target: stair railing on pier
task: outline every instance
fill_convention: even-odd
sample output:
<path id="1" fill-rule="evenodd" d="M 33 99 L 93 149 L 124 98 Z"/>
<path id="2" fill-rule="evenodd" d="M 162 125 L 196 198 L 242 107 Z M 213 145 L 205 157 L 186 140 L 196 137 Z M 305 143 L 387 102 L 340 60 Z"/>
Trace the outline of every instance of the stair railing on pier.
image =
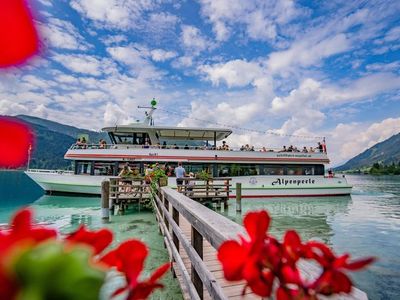
<path id="1" fill-rule="evenodd" d="M 188 299 L 226 299 L 230 298 L 241 299 L 260 299 L 248 291 L 242 296 L 244 282 L 228 282 L 221 278 L 222 268 L 216 258 L 216 251 L 225 240 L 232 239 L 237 239 L 239 234 L 247 236 L 244 227 L 238 224 L 178 192 L 168 187 L 159 187 L 157 191 L 153 196 L 156 215 L 160 229 L 164 236 L 164 241 L 174 262 L 174 270 L 180 282 L 184 296 Z M 306 262 L 300 264 L 302 275 L 308 277 L 315 277 L 320 272 L 316 267 Z M 329 299 L 368 299 L 366 293 L 354 288 L 351 295 L 326 298 Z"/>
<path id="2" fill-rule="evenodd" d="M 227 208 L 227 202 L 232 191 L 230 181 L 231 183 L 232 178 L 224 177 L 216 177 L 205 179 L 191 178 L 185 177 L 181 189 L 181 193 L 185 195 L 194 200 L 201 202 L 205 202 L 209 201 L 213 203 L 217 203 L 217 206 L 220 207 L 221 203 L 224 203 L 225 208 Z"/>
<path id="3" fill-rule="evenodd" d="M 131 204 L 136 203 L 140 206 L 144 199 L 148 199 L 150 192 L 150 188 L 149 184 L 146 184 L 145 179 L 141 177 L 136 178 L 134 177 L 120 178 L 122 177 L 110 177 L 109 198 L 111 205 L 112 210 L 117 209 L 117 212 L 123 213 L 127 208 L 127 206 Z"/>

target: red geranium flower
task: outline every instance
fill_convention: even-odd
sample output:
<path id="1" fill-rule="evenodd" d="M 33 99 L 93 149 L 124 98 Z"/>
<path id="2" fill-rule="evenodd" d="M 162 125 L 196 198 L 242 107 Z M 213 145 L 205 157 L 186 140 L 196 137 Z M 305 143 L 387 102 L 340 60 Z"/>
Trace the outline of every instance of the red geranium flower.
<path id="1" fill-rule="evenodd" d="M 273 283 L 276 278 L 279 283 L 276 292 L 276 299 L 281 300 L 318 300 L 318 294 L 327 295 L 344 292 L 349 293 L 353 284 L 343 271 L 360 269 L 371 263 L 375 258 L 368 258 L 350 262 L 347 254 L 337 258 L 326 244 L 315 242 L 303 243 L 297 232 L 292 229 L 286 232 L 282 243 L 267 233 L 270 219 L 266 211 L 248 213 L 244 219 L 244 225 L 250 237 L 249 241 L 240 236 L 240 241 L 232 240 L 225 241 L 218 250 L 218 258 L 222 265 L 225 278 L 231 281 L 244 280 L 254 293 L 263 297 L 270 297 Z M 301 275 L 296 263 L 301 259 L 313 259 L 322 267 L 322 274 L 313 281 L 306 282 Z"/>
<path id="2" fill-rule="evenodd" d="M 218 251 L 218 258 L 222 264 L 225 277 L 228 280 L 240 280 L 244 279 L 251 290 L 261 296 L 265 297 L 269 296 L 271 292 L 274 275 L 270 270 L 265 268 L 266 263 L 265 251 L 267 251 L 267 242 L 269 239 L 266 234 L 269 226 L 270 220 L 268 213 L 265 211 L 253 212 L 247 214 L 244 219 L 244 225 L 250 238 L 249 242 L 244 237 L 240 237 L 240 242 L 232 240 L 224 242 L 220 247 Z M 271 245 L 274 243 L 274 239 L 270 239 Z"/>
<path id="3" fill-rule="evenodd" d="M 18 284 L 14 277 L 10 266 L 11 260 L 11 254 L 16 255 L 22 251 L 34 246 L 39 243 L 49 239 L 55 238 L 58 233 L 54 230 L 32 224 L 32 214 L 31 210 L 26 208 L 19 211 L 16 214 L 12 219 L 10 229 L 6 230 L 0 231 L 0 294 L 3 299 L 13 299 L 16 295 L 18 291 Z"/>
<path id="4" fill-rule="evenodd" d="M 342 292 L 347 293 L 351 293 L 352 283 L 350 279 L 343 271 L 348 270 L 356 271 L 361 269 L 375 261 L 375 258 L 371 257 L 366 258 L 349 262 L 350 254 L 345 254 L 338 257 L 323 243 L 313 241 L 306 244 L 309 252 L 307 256 L 316 259 L 323 269 L 323 273 L 321 275 L 310 287 L 320 294 L 329 295 Z"/>
<path id="5" fill-rule="evenodd" d="M 23 62 L 38 51 L 39 43 L 38 36 L 29 10 L 24 0 L 0 0 L 0 68 L 18 64 Z"/>
<path id="6" fill-rule="evenodd" d="M 116 269 L 124 274 L 127 282 L 126 286 L 117 290 L 113 295 L 113 297 L 123 292 L 128 291 L 128 300 L 137 300 L 146 299 L 154 289 L 163 287 L 163 285 L 157 281 L 170 267 L 170 263 L 166 263 L 157 269 L 148 280 L 139 281 L 139 276 L 143 269 L 145 260 L 148 254 L 147 246 L 139 240 L 127 240 L 119 245 L 119 247 L 106 254 L 101 260 L 105 264 L 116 267 Z"/>
<path id="7" fill-rule="evenodd" d="M 33 134 L 30 129 L 27 125 L 14 119 L 6 117 L 0 117 L 0 168 L 14 168 L 22 166 L 27 162 L 29 152 L 34 139 Z"/>
<path id="8" fill-rule="evenodd" d="M 88 231 L 84 225 L 81 225 L 76 231 L 70 234 L 65 238 L 68 242 L 73 244 L 78 243 L 87 245 L 92 247 L 95 255 L 100 254 L 106 247 L 110 245 L 113 239 L 113 233 L 109 230 L 105 228 L 101 229 L 97 231 Z"/>

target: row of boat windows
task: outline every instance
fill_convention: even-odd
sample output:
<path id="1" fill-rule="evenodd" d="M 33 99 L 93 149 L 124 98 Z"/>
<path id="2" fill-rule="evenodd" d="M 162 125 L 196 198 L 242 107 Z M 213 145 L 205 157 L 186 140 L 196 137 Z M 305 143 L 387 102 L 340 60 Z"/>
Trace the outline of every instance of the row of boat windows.
<path id="1" fill-rule="evenodd" d="M 187 173 L 191 172 L 196 173 L 200 172 L 204 170 L 213 175 L 221 177 L 240 176 L 269 175 L 324 175 L 324 166 L 316 164 L 314 165 L 287 165 L 265 164 L 220 164 L 198 163 L 182 163 Z M 104 162 L 82 161 L 75 161 L 75 174 L 105 175 L 116 176 L 126 163 L 126 162 Z M 171 163 L 159 163 L 159 165 L 165 168 L 166 172 L 169 176 L 174 176 L 174 170 L 177 165 L 176 161 Z M 129 166 L 132 168 L 138 168 L 142 174 L 143 173 L 147 165 L 151 165 L 155 162 L 141 162 L 143 163 L 128 162 Z"/>

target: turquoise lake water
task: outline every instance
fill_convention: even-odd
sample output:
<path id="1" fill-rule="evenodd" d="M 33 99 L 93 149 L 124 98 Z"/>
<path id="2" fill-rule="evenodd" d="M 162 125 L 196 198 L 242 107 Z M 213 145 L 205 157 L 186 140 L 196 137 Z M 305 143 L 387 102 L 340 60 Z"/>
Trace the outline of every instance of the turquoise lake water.
<path id="1" fill-rule="evenodd" d="M 295 198 L 243 199 L 242 204 L 243 211 L 241 215 L 236 214 L 234 201 L 231 201 L 228 211 L 221 213 L 240 224 L 245 211 L 266 208 L 272 217 L 271 233 L 280 238 L 287 229 L 296 229 L 304 239 L 318 239 L 330 245 L 336 253 L 349 252 L 354 258 L 373 255 L 380 259 L 366 271 L 353 273 L 352 277 L 357 287 L 368 293 L 369 299 L 400 299 L 400 176 L 385 176 L 377 177 L 365 176 L 347 176 L 349 182 L 354 185 L 352 195 L 347 197 Z M 107 226 L 116 233 L 116 243 L 128 238 L 134 237 L 143 240 L 150 247 L 150 256 L 146 265 L 145 274 L 147 275 L 157 266 L 168 260 L 168 255 L 158 231 L 154 215 L 150 211 L 132 212 L 126 215 L 113 217 L 111 224 L 101 224 L 100 198 L 82 197 L 50 196 L 44 195 L 41 189 L 21 172 L 0 172 L 0 223 L 7 223 L 11 215 L 21 206 L 30 205 L 35 209 L 38 221 L 44 221 L 55 225 L 63 232 L 70 232 L 83 222 L 93 228 Z M 166 289 L 153 295 L 152 299 L 181 299 L 177 282 L 169 274 L 164 281 Z"/>

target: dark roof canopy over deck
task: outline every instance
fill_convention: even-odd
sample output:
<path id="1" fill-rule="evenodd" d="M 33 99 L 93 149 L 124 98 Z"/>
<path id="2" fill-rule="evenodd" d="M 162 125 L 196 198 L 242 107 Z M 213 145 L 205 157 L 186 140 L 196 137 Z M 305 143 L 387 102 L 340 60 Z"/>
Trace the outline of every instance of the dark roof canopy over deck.
<path id="1" fill-rule="evenodd" d="M 188 140 L 212 140 L 216 139 L 217 141 L 222 140 L 229 136 L 233 132 L 229 129 L 219 128 L 203 128 L 181 127 L 170 127 L 152 126 L 148 126 L 141 124 L 136 125 L 125 125 L 110 127 L 103 128 L 102 130 L 107 132 L 116 134 L 121 133 L 136 133 L 151 132 L 156 134 L 159 139 Z"/>

